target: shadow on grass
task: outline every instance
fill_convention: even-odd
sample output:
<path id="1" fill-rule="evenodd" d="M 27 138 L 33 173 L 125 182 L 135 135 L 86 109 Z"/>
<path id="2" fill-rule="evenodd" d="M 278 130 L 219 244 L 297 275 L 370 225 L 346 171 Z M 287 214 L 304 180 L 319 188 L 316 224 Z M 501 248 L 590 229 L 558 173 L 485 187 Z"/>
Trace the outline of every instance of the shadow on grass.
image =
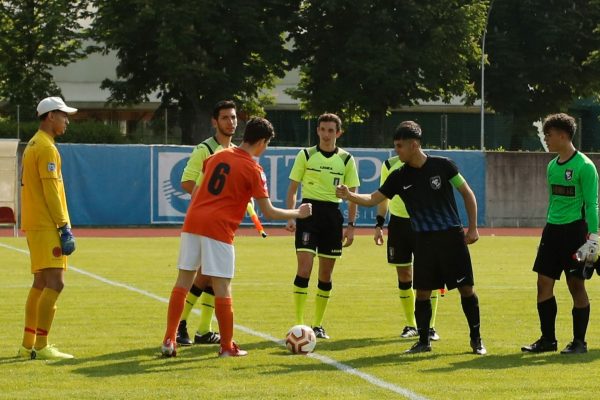
<path id="1" fill-rule="evenodd" d="M 331 351 L 345 351 L 351 349 L 388 345 L 392 343 L 406 343 L 407 349 L 415 340 L 415 338 L 411 338 L 410 340 L 405 342 L 406 339 L 400 339 L 397 337 L 391 337 L 368 338 L 340 339 L 318 339 L 317 342 L 316 352 L 320 349 Z"/>
<path id="2" fill-rule="evenodd" d="M 0 365 L 5 364 L 12 364 L 25 362 L 29 362 L 31 361 L 30 359 L 18 357 L 16 355 L 14 356 L 4 357 L 0 357 Z"/>
<path id="3" fill-rule="evenodd" d="M 177 356 L 172 358 L 161 357 L 159 346 L 104 354 L 93 357 L 82 358 L 53 362 L 55 364 L 76 366 L 72 372 L 91 377 L 103 377 L 129 375 L 158 373 L 171 372 L 179 370 L 189 371 L 191 364 L 200 361 L 218 359 L 219 345 L 197 345 L 188 347 L 179 347 Z M 274 346 L 272 342 L 266 341 L 243 345 L 242 348 L 250 351 L 266 349 Z M 210 364 L 201 366 L 208 369 L 221 368 L 218 364 Z"/>
<path id="4" fill-rule="evenodd" d="M 320 341 L 316 349 L 316 354 L 308 356 L 291 354 L 287 349 L 281 348 L 270 353 L 276 357 L 286 357 L 288 361 L 297 359 L 303 361 L 303 357 L 311 358 L 315 358 L 321 363 L 291 364 L 289 362 L 277 364 L 276 361 L 271 364 L 278 370 L 273 370 L 262 372 L 264 374 L 281 374 L 296 373 L 306 371 L 328 371 L 333 368 L 337 368 L 342 364 L 351 368 L 358 369 L 378 365 L 409 365 L 422 359 L 432 360 L 446 355 L 433 353 L 405 354 L 404 351 L 410 348 L 415 341 L 413 337 L 410 340 L 385 337 L 387 338 L 375 338 L 367 340 L 363 338 L 351 339 L 329 342 L 324 345 L 320 344 L 326 341 Z M 383 345 L 388 345 L 391 343 L 398 343 L 398 349 L 391 351 L 387 350 L 383 352 L 374 351 L 375 355 L 373 355 L 340 361 L 332 358 L 336 356 L 328 354 L 331 350 L 349 350 L 362 347 L 371 347 Z"/>
<path id="5" fill-rule="evenodd" d="M 519 368 L 525 366 L 544 366 L 553 364 L 562 365 L 581 364 L 595 362 L 600 356 L 600 350 L 590 350 L 587 354 L 568 355 L 564 355 L 559 352 L 545 353 L 538 354 L 520 353 L 497 355 L 475 356 L 471 359 L 462 361 L 454 362 L 445 367 L 428 369 L 427 372 L 438 372 L 443 373 L 460 369 L 469 369 L 496 370 L 514 368 Z"/>

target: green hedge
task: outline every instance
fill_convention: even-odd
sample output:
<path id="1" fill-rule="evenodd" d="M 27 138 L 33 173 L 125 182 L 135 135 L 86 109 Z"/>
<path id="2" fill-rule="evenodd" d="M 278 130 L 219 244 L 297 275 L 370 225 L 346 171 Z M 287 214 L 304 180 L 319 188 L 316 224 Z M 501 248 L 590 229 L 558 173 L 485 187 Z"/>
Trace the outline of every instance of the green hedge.
<path id="1" fill-rule="evenodd" d="M 67 128 L 65 135 L 58 137 L 55 141 L 63 143 L 106 143 L 117 144 L 128 143 L 127 138 L 121 134 L 117 127 L 97 122 L 81 121 L 83 122 L 71 122 Z M 39 126 L 39 122 L 34 121 L 32 122 L 22 122 L 20 125 L 20 140 L 24 142 L 28 141 L 35 133 Z M 4 121 L 0 120 L 0 138 L 17 138 L 17 123 L 14 121 Z"/>

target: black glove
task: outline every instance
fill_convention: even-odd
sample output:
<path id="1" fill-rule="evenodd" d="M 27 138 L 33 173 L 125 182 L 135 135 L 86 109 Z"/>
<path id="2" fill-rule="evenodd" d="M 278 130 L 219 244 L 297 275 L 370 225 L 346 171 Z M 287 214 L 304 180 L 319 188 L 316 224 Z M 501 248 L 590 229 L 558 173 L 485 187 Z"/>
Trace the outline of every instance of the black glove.
<path id="1" fill-rule="evenodd" d="M 583 263 L 582 270 L 582 275 L 584 279 L 590 279 L 593 275 L 595 268 L 595 267 L 594 263 L 588 262 L 587 261 Z"/>

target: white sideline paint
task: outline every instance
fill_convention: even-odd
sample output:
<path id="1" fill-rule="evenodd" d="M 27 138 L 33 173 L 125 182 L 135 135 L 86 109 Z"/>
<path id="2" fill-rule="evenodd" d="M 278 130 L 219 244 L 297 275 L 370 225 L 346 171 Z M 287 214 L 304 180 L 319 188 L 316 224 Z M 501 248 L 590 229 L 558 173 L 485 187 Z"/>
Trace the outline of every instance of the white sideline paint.
<path id="1" fill-rule="evenodd" d="M 410 400 L 428 400 L 428 399 L 409 390 L 385 381 L 328 357 L 317 353 L 310 353 L 309 357 L 316 359 L 341 371 L 358 377 L 366 381 L 371 384 L 401 395 Z M 146 296 L 164 303 L 168 303 L 168 299 L 123 283 L 117 282 L 73 266 L 69 265 L 69 269 L 78 273 L 115 287 L 121 288 Z M 235 328 L 248 334 L 254 336 L 273 342 L 281 346 L 286 347 L 283 341 L 272 336 L 235 323 Z M 0 242 L 0 246 L 23 254 L 29 255 L 29 251 L 20 249 Z M 191 311 L 199 315 L 199 310 L 195 309 Z"/>

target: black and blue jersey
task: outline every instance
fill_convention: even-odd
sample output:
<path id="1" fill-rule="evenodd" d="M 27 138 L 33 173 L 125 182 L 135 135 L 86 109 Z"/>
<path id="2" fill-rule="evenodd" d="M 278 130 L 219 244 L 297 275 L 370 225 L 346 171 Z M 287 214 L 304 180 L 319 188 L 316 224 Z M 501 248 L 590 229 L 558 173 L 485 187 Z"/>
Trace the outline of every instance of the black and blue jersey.
<path id="1" fill-rule="evenodd" d="M 399 194 L 405 204 L 410 217 L 413 229 L 417 232 L 431 232 L 442 231 L 457 227 L 462 227 L 454 195 L 454 187 L 459 187 L 465 182 L 464 178 L 459 174 L 457 166 L 448 158 L 436 156 L 427 156 L 426 162 L 419 169 L 406 164 L 401 168 L 392 172 L 379 190 L 384 195 L 390 199 Z"/>

